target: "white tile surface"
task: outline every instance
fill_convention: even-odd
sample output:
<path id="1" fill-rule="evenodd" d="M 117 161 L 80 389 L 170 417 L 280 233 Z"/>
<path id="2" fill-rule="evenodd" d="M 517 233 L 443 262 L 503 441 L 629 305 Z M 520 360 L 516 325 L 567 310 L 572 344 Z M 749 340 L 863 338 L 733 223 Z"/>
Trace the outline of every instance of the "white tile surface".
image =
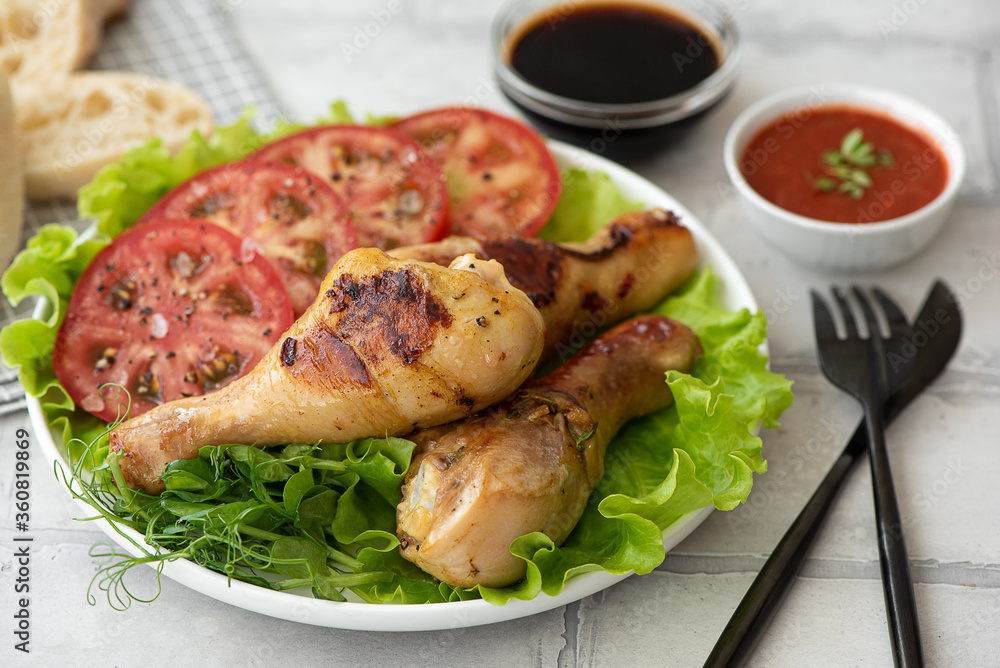
<path id="1" fill-rule="evenodd" d="M 805 270 L 773 252 L 747 228 L 727 187 L 720 155 L 726 128 L 744 107 L 772 90 L 803 83 L 846 81 L 888 87 L 926 102 L 958 127 L 969 155 L 968 177 L 949 226 L 928 251 L 900 268 L 854 279 L 882 284 L 913 314 L 934 275 L 964 292 L 966 331 L 958 356 L 945 374 L 890 430 L 890 448 L 900 503 L 913 519 L 905 526 L 912 556 L 928 666 L 996 666 L 1000 634 L 1000 533 L 997 529 L 1000 414 L 1000 195 L 1000 48 L 996 46 L 1000 15 L 992 0 L 807 3 L 788 0 L 722 0 L 740 23 L 747 42 L 740 83 L 724 103 L 661 156 L 629 165 L 668 190 L 693 210 L 731 252 L 771 319 L 772 365 L 796 380 L 796 403 L 785 415 L 782 429 L 763 434 L 770 472 L 759 480 L 748 504 L 730 513 L 715 513 L 654 572 L 563 609 L 507 624 L 437 633 L 393 634 L 346 632 L 293 624 L 235 609 L 164 580 L 162 597 L 122 614 L 87 604 L 83 594 L 93 568 L 86 550 L 103 535 L 66 518 L 76 514 L 48 472 L 35 470 L 36 591 L 32 611 L 37 641 L 29 658 L 12 651 L 8 622 L 0 622 L 0 665 L 167 665 L 202 659 L 207 665 L 657 666 L 700 666 L 746 587 L 839 451 L 860 415 L 852 402 L 825 382 L 816 367 L 807 300 L 808 290 L 839 278 Z M 342 49 L 389 3 L 380 0 L 346 3 L 234 0 L 223 3 L 249 52 L 277 93 L 283 113 L 305 120 L 323 112 L 332 99 L 346 99 L 356 112 L 399 113 L 472 99 L 489 107 L 510 110 L 491 86 L 487 35 L 498 2 L 402 2 L 401 9 L 349 62 Z M 795 586 L 756 651 L 753 666 L 883 666 L 890 665 L 867 470 L 860 465 L 852 473 Z M 9 620 L 13 610 L 12 509 L 4 503 L 0 515 L 0 618 Z M 24 414 L 0 422 L 0 498 L 11 499 L 8 454 L 14 428 L 28 424 Z M 879 24 L 910 5 L 917 8 L 885 36 Z M 137 587 L 148 592 L 153 574 L 137 573 Z"/>

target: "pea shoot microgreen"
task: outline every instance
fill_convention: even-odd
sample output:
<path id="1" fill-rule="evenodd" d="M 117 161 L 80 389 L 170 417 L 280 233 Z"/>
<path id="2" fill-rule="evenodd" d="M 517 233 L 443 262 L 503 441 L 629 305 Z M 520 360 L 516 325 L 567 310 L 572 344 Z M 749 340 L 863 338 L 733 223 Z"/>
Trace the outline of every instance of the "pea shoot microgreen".
<path id="1" fill-rule="evenodd" d="M 166 563 L 183 558 L 237 580 L 279 591 L 308 587 L 315 598 L 344 601 L 348 591 L 364 602 L 459 600 L 477 595 L 442 585 L 416 569 L 398 554 L 394 511 L 415 444 L 400 438 L 364 439 L 345 444 L 294 444 L 265 449 L 242 445 L 225 445 L 201 449 L 197 459 L 172 462 L 163 477 L 167 489 L 158 497 L 127 487 L 118 464 L 119 457 L 108 452 L 108 435 L 123 417 L 85 443 L 76 438 L 67 444 L 68 470 L 57 463 L 55 472 L 75 497 L 92 506 L 97 513 L 84 519 L 106 519 L 136 556 L 126 555 L 106 541 L 90 549 L 98 568 L 87 594 L 89 603 L 96 603 L 95 591 L 103 592 L 112 608 L 127 610 L 133 601 L 148 602 L 158 597 L 162 570 Z M 141 563 L 155 568 L 155 588 L 150 596 L 125 577 Z"/>
<path id="2" fill-rule="evenodd" d="M 876 167 L 891 167 L 895 164 L 890 152 L 883 150 L 875 152 L 872 143 L 863 141 L 863 131 L 859 128 L 853 128 L 843 139 L 839 150 L 828 150 L 821 155 L 821 162 L 827 166 L 826 174 L 817 178 L 814 183 L 816 188 L 825 192 L 841 192 L 854 199 L 862 199 L 867 188 L 872 186 L 872 179 L 866 169 Z"/>

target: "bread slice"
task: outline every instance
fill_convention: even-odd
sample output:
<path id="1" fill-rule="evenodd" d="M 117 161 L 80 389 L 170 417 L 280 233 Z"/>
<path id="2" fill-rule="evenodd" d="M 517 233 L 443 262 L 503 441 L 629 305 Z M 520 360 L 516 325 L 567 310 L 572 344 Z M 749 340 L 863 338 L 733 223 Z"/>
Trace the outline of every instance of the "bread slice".
<path id="1" fill-rule="evenodd" d="M 99 46 L 105 21 L 126 12 L 131 0 L 1 0 L 0 5 L 0 70 L 8 76 L 15 87 L 40 84 L 80 68 Z"/>
<path id="2" fill-rule="evenodd" d="M 4 271 L 20 247 L 20 238 L 23 224 L 24 202 L 24 186 L 16 137 L 14 108 L 9 84 L 6 77 L 0 72 L 0 272 Z"/>
<path id="3" fill-rule="evenodd" d="M 207 136 L 214 127 L 213 116 L 207 103 L 195 93 L 179 85 L 148 75 L 125 72 L 88 71 L 74 73 L 45 87 L 37 86 L 15 90 L 17 125 L 27 193 L 31 200 L 64 197 L 75 198 L 78 189 L 91 180 L 100 168 L 117 159 L 126 151 L 155 136 L 162 138 L 167 151 L 176 152 L 195 129 Z"/>

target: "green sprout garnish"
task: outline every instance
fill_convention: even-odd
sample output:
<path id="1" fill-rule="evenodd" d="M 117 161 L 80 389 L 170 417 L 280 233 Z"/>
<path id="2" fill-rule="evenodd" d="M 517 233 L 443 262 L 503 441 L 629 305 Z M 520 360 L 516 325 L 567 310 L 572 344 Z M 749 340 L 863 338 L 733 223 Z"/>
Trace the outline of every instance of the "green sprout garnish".
<path id="1" fill-rule="evenodd" d="M 839 150 L 829 150 L 823 153 L 821 160 L 827 166 L 826 175 L 817 178 L 814 183 L 816 188 L 825 192 L 839 191 L 855 199 L 862 199 L 866 190 L 873 182 L 866 169 L 872 167 L 892 167 L 894 162 L 890 152 L 883 150 L 875 152 L 872 143 L 863 141 L 863 131 L 859 128 L 855 128 L 844 137 Z"/>
<path id="2" fill-rule="evenodd" d="M 310 587 L 315 598 L 345 602 L 347 591 L 368 604 L 410 598 L 437 602 L 472 597 L 426 578 L 402 577 L 393 521 L 402 483 L 411 459 L 413 443 L 400 438 L 364 439 L 345 444 L 294 444 L 263 449 L 244 445 L 224 445 L 201 448 L 196 459 L 174 461 L 162 476 L 166 489 L 158 497 L 128 486 L 119 466 L 120 453 L 109 453 L 109 432 L 127 417 L 130 398 L 124 387 L 112 386 L 120 391 L 121 416 L 86 442 L 76 437 L 67 443 L 67 467 L 57 461 L 54 472 L 74 497 L 95 508 L 87 520 L 106 519 L 135 556 L 103 541 L 89 551 L 98 566 L 86 595 L 90 605 L 97 604 L 96 592 L 103 592 L 112 608 L 125 611 L 135 601 L 148 604 L 160 594 L 160 577 L 166 563 L 184 558 L 236 580 L 280 591 Z M 128 577 L 133 568 L 145 564 L 156 568 L 156 583 L 152 592 L 135 590 Z M 127 532 L 126 527 L 137 531 L 142 540 Z"/>

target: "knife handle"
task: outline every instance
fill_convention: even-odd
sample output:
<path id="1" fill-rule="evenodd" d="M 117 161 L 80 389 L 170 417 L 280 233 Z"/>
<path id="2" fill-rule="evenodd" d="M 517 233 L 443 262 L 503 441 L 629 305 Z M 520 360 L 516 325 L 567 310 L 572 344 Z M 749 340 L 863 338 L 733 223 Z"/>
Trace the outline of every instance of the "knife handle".
<path id="1" fill-rule="evenodd" d="M 718 668 L 744 665 L 787 592 L 790 583 L 796 576 L 831 504 L 853 464 L 867 448 L 866 431 L 860 424 L 826 476 L 763 566 L 734 613 L 705 663 L 704 668 Z"/>

